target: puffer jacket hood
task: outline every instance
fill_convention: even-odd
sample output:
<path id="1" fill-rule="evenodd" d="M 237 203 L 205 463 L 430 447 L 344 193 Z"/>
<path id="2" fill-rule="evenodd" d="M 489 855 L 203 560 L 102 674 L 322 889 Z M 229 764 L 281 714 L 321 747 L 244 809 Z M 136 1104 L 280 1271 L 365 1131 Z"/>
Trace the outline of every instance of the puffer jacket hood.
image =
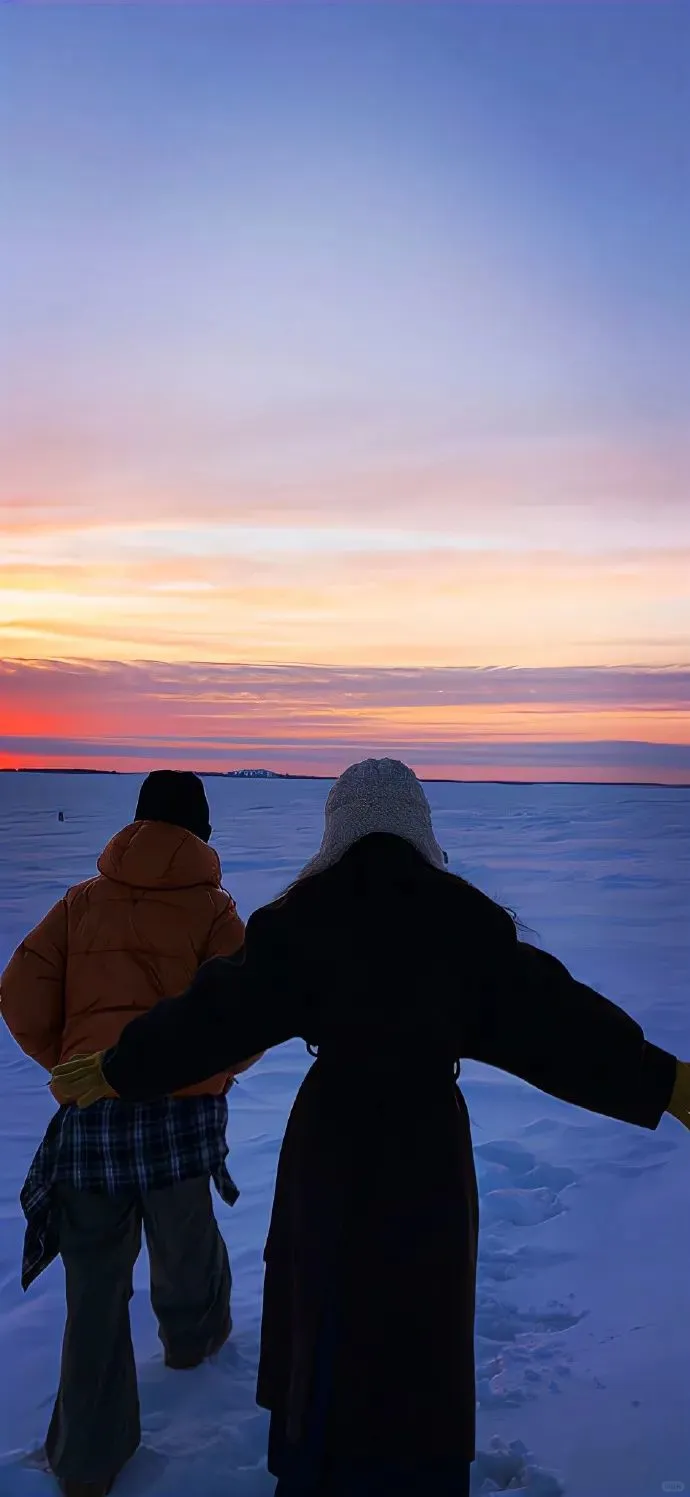
<path id="1" fill-rule="evenodd" d="M 98 870 L 104 877 L 131 888 L 168 890 L 203 887 L 218 888 L 221 883 L 221 865 L 216 851 L 190 832 L 177 826 L 157 821 L 137 821 L 125 827 L 112 838 L 98 860 Z"/>
<path id="2" fill-rule="evenodd" d="M 189 830 L 165 822 L 139 820 L 114 835 L 98 861 L 98 874 L 69 890 L 18 947 L 1 978 L 2 1016 L 22 1048 L 48 1070 L 76 1055 L 112 1048 L 131 1021 L 163 1000 L 184 993 L 204 961 L 234 955 L 243 946 L 244 926 L 231 896 L 222 886 L 222 869 L 217 853 Z M 221 1095 L 228 1089 L 233 1073 L 223 1072 L 188 1090 L 187 1094 Z M 55 1083 L 52 1092 L 58 1102 L 66 1101 Z"/>

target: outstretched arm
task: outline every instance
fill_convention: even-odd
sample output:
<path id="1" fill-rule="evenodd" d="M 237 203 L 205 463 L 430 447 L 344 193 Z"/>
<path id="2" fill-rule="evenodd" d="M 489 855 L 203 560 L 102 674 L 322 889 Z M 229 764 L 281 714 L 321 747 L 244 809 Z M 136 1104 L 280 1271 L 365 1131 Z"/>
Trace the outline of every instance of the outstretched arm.
<path id="1" fill-rule="evenodd" d="M 647 1041 L 641 1028 L 627 1013 L 589 987 L 575 980 L 561 963 L 543 951 L 513 938 L 499 959 L 485 993 L 468 1057 L 491 1064 L 518 1076 L 551 1095 L 598 1113 L 654 1130 L 669 1107 L 676 1080 L 677 1063 L 674 1056 Z"/>
<path id="2" fill-rule="evenodd" d="M 107 1083 L 123 1100 L 136 1101 L 164 1096 L 203 1081 L 219 1072 L 236 1069 L 241 1062 L 302 1033 L 302 1008 L 294 963 L 287 948 L 282 921 L 272 910 L 261 910 L 249 919 L 244 946 L 235 958 L 214 958 L 203 965 L 184 996 L 163 1001 L 126 1027 L 117 1045 L 102 1058 L 102 1072 Z"/>

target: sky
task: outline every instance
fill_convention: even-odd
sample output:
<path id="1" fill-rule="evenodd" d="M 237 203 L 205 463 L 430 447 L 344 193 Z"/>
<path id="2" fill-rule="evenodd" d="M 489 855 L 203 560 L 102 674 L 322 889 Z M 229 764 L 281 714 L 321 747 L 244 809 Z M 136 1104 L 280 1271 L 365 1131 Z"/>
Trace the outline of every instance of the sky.
<path id="1" fill-rule="evenodd" d="M 442 5 L 416 0 L 261 0 L 261 4 L 29 5 L 0 8 L 0 167 L 4 227 L 0 242 L 0 765 L 147 768 L 158 762 L 214 770 L 252 765 L 330 775 L 367 752 L 397 753 L 425 774 L 480 778 L 690 781 L 690 14 L 684 0 L 457 0 Z"/>

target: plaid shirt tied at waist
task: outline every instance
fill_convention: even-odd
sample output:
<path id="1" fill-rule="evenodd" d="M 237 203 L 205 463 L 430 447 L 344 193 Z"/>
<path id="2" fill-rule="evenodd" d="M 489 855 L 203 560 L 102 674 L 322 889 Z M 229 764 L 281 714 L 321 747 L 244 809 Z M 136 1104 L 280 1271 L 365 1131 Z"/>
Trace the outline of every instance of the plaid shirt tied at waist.
<path id="1" fill-rule="evenodd" d="M 125 1191 L 149 1192 L 204 1174 L 211 1177 L 222 1200 L 233 1206 L 240 1194 L 226 1168 L 228 1106 L 225 1096 L 196 1096 L 129 1105 L 118 1100 L 104 1100 L 82 1110 L 73 1105 L 62 1106 L 52 1119 L 29 1170 L 20 1198 L 27 1224 L 22 1261 L 22 1286 L 25 1291 L 60 1251 L 52 1190 L 59 1183 L 88 1191 L 114 1193 Z"/>

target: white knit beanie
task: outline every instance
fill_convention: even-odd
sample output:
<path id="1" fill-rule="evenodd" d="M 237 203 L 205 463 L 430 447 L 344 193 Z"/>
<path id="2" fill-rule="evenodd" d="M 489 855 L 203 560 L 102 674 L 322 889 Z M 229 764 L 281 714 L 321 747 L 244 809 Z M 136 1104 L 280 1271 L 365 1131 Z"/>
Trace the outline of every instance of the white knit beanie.
<path id="1" fill-rule="evenodd" d="M 433 833 L 430 806 L 421 784 L 412 770 L 401 761 L 385 758 L 367 760 L 351 765 L 332 786 L 325 804 L 325 827 L 320 849 L 303 870 L 302 877 L 321 872 L 335 864 L 354 843 L 371 834 L 379 833 L 394 835 L 412 844 L 427 862 L 444 870 L 446 859 Z"/>

